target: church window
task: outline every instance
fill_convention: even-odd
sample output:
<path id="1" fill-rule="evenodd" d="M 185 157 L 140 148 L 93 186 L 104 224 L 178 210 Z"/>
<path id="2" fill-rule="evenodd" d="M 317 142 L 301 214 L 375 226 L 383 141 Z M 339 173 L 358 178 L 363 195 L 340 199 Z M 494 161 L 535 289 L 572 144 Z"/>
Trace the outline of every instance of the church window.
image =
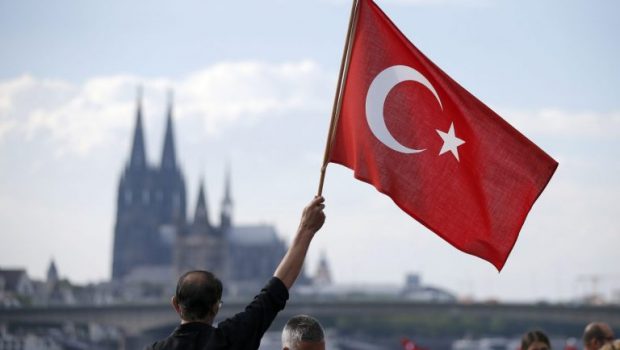
<path id="1" fill-rule="evenodd" d="M 143 193 L 142 198 L 143 204 L 149 204 L 150 198 L 150 192 L 148 190 L 144 190 Z"/>
<path id="2" fill-rule="evenodd" d="M 180 207 L 180 197 L 178 193 L 175 193 L 173 197 L 173 208 L 175 209 L 179 209 Z"/>

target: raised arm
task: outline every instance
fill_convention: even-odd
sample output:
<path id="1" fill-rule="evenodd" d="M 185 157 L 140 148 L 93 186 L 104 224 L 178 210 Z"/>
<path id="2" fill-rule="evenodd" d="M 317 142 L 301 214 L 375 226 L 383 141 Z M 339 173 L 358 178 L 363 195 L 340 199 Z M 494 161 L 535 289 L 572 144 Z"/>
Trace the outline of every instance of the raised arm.
<path id="1" fill-rule="evenodd" d="M 324 207 L 324 198 L 321 196 L 317 196 L 304 208 L 299 227 L 290 247 L 274 273 L 274 276 L 280 279 L 289 290 L 291 288 L 301 271 L 309 245 L 316 232 L 322 227 L 325 220 L 325 215 L 323 211 Z"/>

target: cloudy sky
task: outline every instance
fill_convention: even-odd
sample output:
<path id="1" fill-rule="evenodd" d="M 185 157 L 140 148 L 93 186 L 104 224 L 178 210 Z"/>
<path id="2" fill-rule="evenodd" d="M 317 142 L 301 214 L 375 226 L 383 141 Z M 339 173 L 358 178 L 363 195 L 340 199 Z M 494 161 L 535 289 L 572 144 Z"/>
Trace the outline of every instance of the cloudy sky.
<path id="1" fill-rule="evenodd" d="M 49 2 L 0 0 L 0 267 L 25 267 L 34 277 L 42 277 L 51 258 L 55 259 L 62 275 L 78 282 L 100 281 L 110 277 L 116 189 L 121 171 L 127 160 L 135 117 L 136 86 L 144 86 L 145 135 L 149 160 L 155 165 L 161 156 L 167 89 L 174 89 L 176 148 L 189 190 L 189 208 L 193 208 L 199 181 L 204 178 L 212 218 L 218 215 L 226 164 L 231 163 L 236 223 L 272 223 L 287 241 L 295 231 L 301 209 L 315 193 L 350 6 L 345 0 L 183 1 L 87 1 L 64 0 Z M 620 26 L 618 1 L 554 0 L 550 1 L 442 0 L 380 0 L 376 1 L 408 37 L 436 64 L 559 161 L 559 169 L 532 211 L 501 274 L 491 264 L 456 250 L 399 210 L 388 198 L 353 178 L 350 170 L 331 164 L 326 178 L 327 223 L 313 244 L 307 263 L 312 272 L 322 251 L 329 259 L 336 282 L 402 284 L 405 273 L 420 272 L 425 282 L 446 287 L 461 296 L 515 300 L 570 300 L 596 289 L 607 297 L 619 292 L 620 196 Z"/>

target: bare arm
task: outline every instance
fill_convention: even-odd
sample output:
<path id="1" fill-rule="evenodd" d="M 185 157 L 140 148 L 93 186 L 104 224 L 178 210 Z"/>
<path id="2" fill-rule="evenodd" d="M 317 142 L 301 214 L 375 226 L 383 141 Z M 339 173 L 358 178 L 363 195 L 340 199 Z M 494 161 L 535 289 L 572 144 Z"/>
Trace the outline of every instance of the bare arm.
<path id="1" fill-rule="evenodd" d="M 299 227 L 291 245 L 276 270 L 274 276 L 280 279 L 288 289 L 290 289 L 300 273 L 311 241 L 315 234 L 322 226 L 325 220 L 325 215 L 323 211 L 324 207 L 324 198 L 321 196 L 317 196 L 304 208 Z"/>

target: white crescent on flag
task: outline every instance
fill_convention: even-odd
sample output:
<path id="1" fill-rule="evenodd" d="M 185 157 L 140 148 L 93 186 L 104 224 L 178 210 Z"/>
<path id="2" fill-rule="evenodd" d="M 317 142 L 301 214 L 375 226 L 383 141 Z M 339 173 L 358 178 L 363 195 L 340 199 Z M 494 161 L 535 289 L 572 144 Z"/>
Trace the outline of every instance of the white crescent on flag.
<path id="1" fill-rule="evenodd" d="M 409 148 L 403 145 L 391 134 L 387 128 L 383 111 L 386 98 L 389 93 L 397 84 L 407 81 L 412 81 L 420 83 L 431 91 L 438 101 L 441 108 L 443 109 L 440 98 L 431 83 L 418 71 L 408 66 L 402 65 L 394 65 L 383 70 L 374 78 L 369 87 L 366 99 L 366 118 L 371 131 L 383 144 L 395 151 L 408 154 L 419 153 L 426 150 Z"/>

